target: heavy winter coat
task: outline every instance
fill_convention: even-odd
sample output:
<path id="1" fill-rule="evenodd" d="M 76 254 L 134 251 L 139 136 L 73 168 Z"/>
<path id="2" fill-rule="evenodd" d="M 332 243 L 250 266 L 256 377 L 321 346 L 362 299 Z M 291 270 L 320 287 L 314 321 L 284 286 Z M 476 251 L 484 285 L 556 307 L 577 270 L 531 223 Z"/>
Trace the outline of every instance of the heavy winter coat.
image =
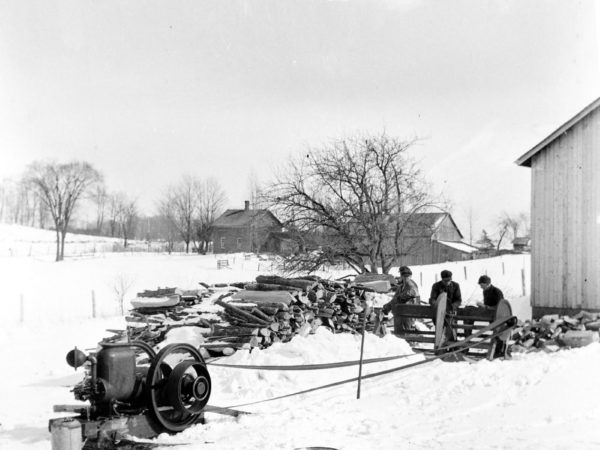
<path id="1" fill-rule="evenodd" d="M 438 281 L 432 285 L 431 296 L 430 294 L 429 303 L 433 305 L 440 294 L 444 292 L 447 294 L 447 301 L 448 307 L 452 307 L 453 309 L 457 309 L 460 305 L 462 301 L 461 292 L 459 284 L 451 280 L 447 285 L 442 281 Z"/>
<path id="2" fill-rule="evenodd" d="M 402 278 L 396 288 L 395 294 L 391 301 L 384 305 L 383 312 L 387 314 L 391 310 L 394 316 L 394 334 L 400 334 L 404 331 L 414 329 L 414 319 L 399 316 L 396 312 L 396 305 L 409 303 L 412 304 L 418 304 L 420 301 L 420 297 L 417 284 L 411 279 Z"/>
<path id="3" fill-rule="evenodd" d="M 498 288 L 492 285 L 489 286 L 489 287 L 483 290 L 483 303 L 487 306 L 495 308 L 498 304 L 500 300 L 504 298 L 502 291 Z"/>

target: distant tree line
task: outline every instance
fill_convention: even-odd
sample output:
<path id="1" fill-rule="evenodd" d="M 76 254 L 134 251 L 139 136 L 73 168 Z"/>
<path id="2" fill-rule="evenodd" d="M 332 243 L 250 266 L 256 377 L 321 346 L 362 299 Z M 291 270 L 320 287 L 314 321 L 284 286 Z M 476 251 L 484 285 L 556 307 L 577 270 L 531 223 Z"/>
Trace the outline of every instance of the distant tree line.
<path id="1" fill-rule="evenodd" d="M 441 194 L 435 196 L 409 152 L 418 140 L 403 140 L 382 133 L 362 135 L 335 140 L 318 147 L 306 148 L 296 157 L 292 157 L 268 185 L 261 186 L 254 174 L 250 173 L 249 194 L 254 208 L 269 208 L 282 222 L 287 233 L 301 243 L 300 248 L 310 241 L 318 251 L 306 252 L 288 260 L 289 267 L 310 272 L 323 265 L 342 261 L 359 272 L 387 272 L 405 256 L 411 254 L 415 240 L 411 232 L 420 213 L 450 209 Z M 28 166 L 22 177 L 15 181 L 6 180 L 0 184 L 0 221 L 56 230 L 56 261 L 64 259 L 65 234 L 70 231 L 122 238 L 124 247 L 128 248 L 131 240 L 162 241 L 169 252 L 175 250 L 175 244 L 183 242 L 186 252 L 208 252 L 216 218 L 223 212 L 227 197 L 218 180 L 190 175 L 182 175 L 178 181 L 167 186 L 156 201 L 154 214 L 141 216 L 137 199 L 123 192 L 110 191 L 104 182 L 102 174 L 84 160 L 62 163 L 50 161 L 36 161 Z M 484 229 L 475 244 L 486 251 L 499 250 L 508 239 L 529 234 L 529 215 L 503 212 L 497 220 L 496 238 Z M 95 219 L 73 227 L 77 208 L 83 209 Z M 472 242 L 472 210 L 469 216 L 469 241 Z"/>
<path id="2" fill-rule="evenodd" d="M 496 220 L 496 227 L 495 234 L 488 233 L 484 228 L 474 244 L 482 250 L 499 252 L 503 248 L 503 244 L 508 245 L 514 241 L 514 239 L 521 237 L 529 237 L 530 233 L 530 217 L 527 212 L 511 213 L 503 211 Z"/>
<path id="3" fill-rule="evenodd" d="M 86 161 L 73 161 L 66 163 L 51 161 L 34 161 L 17 180 L 4 180 L 0 185 L 0 222 L 55 230 L 56 234 L 56 262 L 64 259 L 65 238 L 68 232 L 74 232 L 122 238 L 124 248 L 128 247 L 132 239 L 159 240 L 166 242 L 169 251 L 173 250 L 175 242 L 185 241 L 185 251 L 207 252 L 214 221 L 222 211 L 226 198 L 225 194 L 217 180 L 183 175 L 179 182 L 168 187 L 157 202 L 156 214 L 141 217 L 137 199 L 123 192 L 108 190 L 101 173 Z M 78 209 L 85 209 L 88 217 L 93 210 L 94 221 L 82 224 L 79 220 L 74 227 L 74 219 Z"/>

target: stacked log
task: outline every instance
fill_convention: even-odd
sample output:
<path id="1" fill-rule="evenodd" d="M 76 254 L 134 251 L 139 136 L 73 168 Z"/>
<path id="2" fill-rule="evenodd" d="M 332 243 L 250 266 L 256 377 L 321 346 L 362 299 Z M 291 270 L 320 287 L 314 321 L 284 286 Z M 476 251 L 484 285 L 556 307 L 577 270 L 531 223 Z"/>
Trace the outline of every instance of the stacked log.
<path id="1" fill-rule="evenodd" d="M 600 328 L 600 314 L 582 311 L 574 316 L 547 315 L 537 320 L 532 320 L 524 322 L 514 331 L 512 336 L 513 344 L 511 348 L 512 352 L 521 353 L 542 350 L 548 352 L 553 352 L 565 347 L 580 347 L 593 342 L 598 342 L 600 338 L 599 332 Z"/>
<path id="2" fill-rule="evenodd" d="M 320 279 L 316 277 L 288 278 L 273 276 L 258 276 L 254 282 L 224 284 L 218 287 L 234 287 L 241 290 L 231 290 L 220 296 L 214 303 L 224 309 L 219 314 L 221 320 L 204 318 L 198 308 L 193 305 L 203 296 L 217 294 L 211 285 L 207 295 L 178 290 L 177 294 L 191 297 L 193 301 L 163 308 L 145 308 L 132 310 L 126 318 L 128 324 L 126 330 L 109 330 L 116 335 L 104 341 L 140 340 L 154 346 L 162 342 L 171 329 L 183 326 L 196 326 L 202 328 L 203 339 L 199 346 L 205 356 L 215 356 L 228 355 L 240 349 L 265 348 L 275 343 L 289 341 L 296 335 L 306 336 L 322 325 L 335 333 L 343 332 L 360 333 L 364 327 L 368 332 L 375 328 L 375 313 L 370 313 L 365 317 L 365 298 L 369 288 L 346 281 L 333 281 Z M 145 296 L 158 295 L 158 291 L 144 291 Z M 171 294 L 175 292 L 163 290 L 159 294 Z"/>
<path id="3" fill-rule="evenodd" d="M 252 347 L 265 348 L 277 342 L 287 342 L 297 335 L 305 336 L 313 332 L 320 326 L 325 326 L 333 332 L 343 332 L 360 333 L 365 323 L 367 331 L 375 328 L 375 314 L 371 313 L 365 318 L 364 296 L 369 289 L 344 283 L 313 278 L 292 279 L 269 276 L 259 276 L 255 283 L 247 284 L 244 290 L 231 295 L 227 293 L 214 303 L 225 308 L 222 314 L 223 320 L 232 325 L 228 338 L 235 343 L 236 327 L 242 327 L 244 336 L 251 329 L 254 338 L 247 342 L 246 335 L 239 343 L 248 343 Z"/>
<path id="4" fill-rule="evenodd" d="M 159 288 L 154 290 L 145 290 L 137 294 L 137 299 L 152 298 L 158 298 L 168 296 L 179 296 L 179 303 L 170 306 L 140 307 L 134 307 L 125 318 L 127 325 L 125 330 L 109 330 L 113 335 L 103 340 L 103 342 L 119 342 L 127 340 L 140 340 L 153 346 L 158 344 L 164 340 L 166 335 L 171 329 L 186 326 L 195 326 L 210 330 L 213 321 L 203 318 L 201 312 L 192 307 L 213 294 L 213 290 L 182 290 L 178 288 Z"/>
<path id="5" fill-rule="evenodd" d="M 193 326 L 199 327 L 205 329 L 207 334 L 210 332 L 213 321 L 203 318 L 201 313 L 188 307 L 182 306 L 178 306 L 164 311 L 154 311 L 150 312 L 133 310 L 125 317 L 127 324 L 126 330 L 108 330 L 114 335 L 104 340 L 106 342 L 116 342 L 124 340 L 140 340 L 145 342 L 152 346 L 156 345 L 163 341 L 167 333 L 174 328 Z"/>
<path id="6" fill-rule="evenodd" d="M 225 301 L 225 296 L 219 299 L 214 303 L 224 308 L 223 319 L 231 326 L 223 328 L 223 335 L 227 336 L 235 343 L 248 343 L 251 348 L 257 347 L 264 348 L 276 342 L 286 342 L 291 339 L 302 323 L 300 315 L 293 306 L 291 307 L 282 302 L 268 302 L 256 303 L 243 300 L 233 300 Z M 232 339 L 236 336 L 241 336 L 241 342 Z M 252 339 L 246 340 L 248 334 L 252 334 Z"/>

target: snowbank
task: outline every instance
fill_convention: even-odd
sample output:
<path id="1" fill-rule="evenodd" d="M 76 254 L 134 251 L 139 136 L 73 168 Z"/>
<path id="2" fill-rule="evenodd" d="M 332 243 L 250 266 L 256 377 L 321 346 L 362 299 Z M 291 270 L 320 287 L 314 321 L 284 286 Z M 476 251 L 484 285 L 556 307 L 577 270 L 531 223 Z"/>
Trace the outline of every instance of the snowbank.
<path id="1" fill-rule="evenodd" d="M 264 403 L 239 407 L 253 414 L 236 419 L 207 413 L 207 425 L 193 427 L 176 436 L 160 436 L 159 443 L 190 442 L 184 449 L 291 449 L 316 445 L 342 449 L 449 449 L 514 448 L 527 449 L 540 446 L 548 449 L 593 448 L 599 443 L 596 425 L 600 419 L 600 407 L 595 400 L 600 394 L 600 385 L 595 378 L 600 369 L 600 344 L 594 344 L 579 350 L 520 355 L 509 361 L 483 361 L 473 364 L 432 362 L 414 368 L 363 381 L 361 400 L 356 400 L 356 382 Z M 108 254 L 91 258 L 69 258 L 60 264 L 32 258 L 0 257 L 0 269 L 3 274 L 3 325 L 0 329 L 0 351 L 3 361 L 0 377 L 0 449 L 48 449 L 47 419 L 55 416 L 51 405 L 75 403 L 69 387 L 82 379 L 83 373 L 67 366 L 64 356 L 75 345 L 84 349 L 94 348 L 106 329 L 124 329 L 125 321 L 118 316 L 117 287 L 121 286 L 126 308 L 137 292 L 158 287 L 197 288 L 199 282 L 214 283 L 252 280 L 259 274 L 272 273 L 269 262 L 240 255 L 212 255 Z M 324 370 L 285 372 L 210 367 L 214 388 L 210 403 L 219 406 L 232 406 L 273 398 L 357 376 L 357 367 Z M 411 268 L 424 300 L 428 297 L 430 287 L 442 268 L 452 270 L 467 302 L 481 299 L 481 292 L 476 283 L 478 276 L 487 272 L 509 298 L 518 317 L 525 319 L 530 312 L 528 293 L 523 293 L 523 273 L 528 287 L 529 257 L 513 256 Z M 262 351 L 240 352 L 221 360 L 225 363 L 275 365 L 326 363 L 359 359 L 360 338 L 350 334 L 334 335 L 323 329 L 305 338 L 297 336 L 288 344 L 274 345 Z M 365 341 L 365 357 L 411 354 L 407 342 L 389 335 L 382 339 L 367 334 Z M 364 366 L 365 375 L 420 359 L 421 355 L 414 355 L 404 359 Z M 230 269 L 217 270 L 216 259 L 230 258 Z M 175 334 L 169 338 L 193 341 L 199 336 Z M 318 274 L 335 279 L 349 272 L 331 272 Z M 95 298 L 96 318 L 92 318 L 92 290 Z"/>

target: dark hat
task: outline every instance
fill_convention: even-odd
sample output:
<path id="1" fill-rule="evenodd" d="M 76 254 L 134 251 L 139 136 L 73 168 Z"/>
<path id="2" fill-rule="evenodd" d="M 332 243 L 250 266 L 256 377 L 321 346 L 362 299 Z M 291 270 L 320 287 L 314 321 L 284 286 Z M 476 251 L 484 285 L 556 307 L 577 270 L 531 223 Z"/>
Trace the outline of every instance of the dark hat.
<path id="1" fill-rule="evenodd" d="M 400 274 L 403 275 L 412 275 L 412 273 L 411 269 L 407 266 L 401 266 L 399 269 Z"/>
<path id="2" fill-rule="evenodd" d="M 441 277 L 442 279 L 447 278 L 451 278 L 452 276 L 452 272 L 448 270 L 442 270 L 441 273 Z"/>
<path id="3" fill-rule="evenodd" d="M 486 284 L 490 284 L 491 282 L 491 281 L 490 277 L 486 275 L 483 275 L 479 277 L 478 284 L 482 284 L 482 283 Z"/>

